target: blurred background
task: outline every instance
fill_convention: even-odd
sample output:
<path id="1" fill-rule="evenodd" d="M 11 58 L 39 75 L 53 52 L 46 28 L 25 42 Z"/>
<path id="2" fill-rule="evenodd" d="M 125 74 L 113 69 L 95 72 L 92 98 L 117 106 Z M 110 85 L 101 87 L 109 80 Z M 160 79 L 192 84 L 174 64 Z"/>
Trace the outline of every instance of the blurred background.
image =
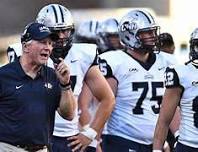
<path id="1" fill-rule="evenodd" d="M 61 4 L 70 9 L 73 15 L 75 22 L 76 29 L 80 22 L 92 19 L 101 21 L 110 17 L 114 17 L 119 20 L 122 16 L 130 10 L 136 8 L 142 8 L 146 9 L 150 12 L 155 16 L 156 20 L 161 27 L 161 32 L 168 32 L 172 34 L 175 42 L 176 48 L 176 54 L 180 60 L 184 60 L 188 59 L 188 44 L 191 32 L 193 31 L 195 27 L 198 27 L 198 15 L 195 13 L 198 5 L 198 1 L 194 0 L 183 1 L 179 0 L 115 0 L 51 0 L 1 0 L 0 11 L 0 17 L 1 21 L 0 28 L 0 65 L 7 64 L 6 50 L 9 44 L 20 42 L 20 34 L 23 30 L 25 25 L 34 20 L 37 14 L 42 7 L 48 4 L 53 3 L 57 3 Z"/>

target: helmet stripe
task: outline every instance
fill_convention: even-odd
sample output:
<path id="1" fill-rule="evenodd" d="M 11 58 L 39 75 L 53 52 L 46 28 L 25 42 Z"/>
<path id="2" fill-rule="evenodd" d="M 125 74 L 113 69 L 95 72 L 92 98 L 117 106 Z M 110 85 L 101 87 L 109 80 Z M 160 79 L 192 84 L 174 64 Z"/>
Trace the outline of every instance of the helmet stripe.
<path id="1" fill-rule="evenodd" d="M 92 21 L 90 21 L 89 28 L 90 33 L 92 30 Z"/>
<path id="2" fill-rule="evenodd" d="M 57 13 L 55 8 L 56 7 L 52 5 L 52 9 L 53 9 L 56 22 L 57 23 L 58 22 L 58 18 Z"/>
<path id="3" fill-rule="evenodd" d="M 149 22 L 149 23 L 153 23 L 152 22 L 148 16 L 145 12 L 141 11 L 138 10 L 138 12 L 142 13 L 147 19 Z M 149 13 L 149 15 L 150 15 L 150 14 Z"/>
<path id="4" fill-rule="evenodd" d="M 62 22 L 64 22 L 63 10 L 62 9 L 60 5 L 59 6 L 59 7 L 61 15 Z"/>
<path id="5" fill-rule="evenodd" d="M 98 20 L 96 23 L 95 32 L 96 34 L 99 24 Z"/>
<path id="6" fill-rule="evenodd" d="M 153 21 L 154 24 L 155 22 L 154 17 L 149 13 L 149 14 Z"/>

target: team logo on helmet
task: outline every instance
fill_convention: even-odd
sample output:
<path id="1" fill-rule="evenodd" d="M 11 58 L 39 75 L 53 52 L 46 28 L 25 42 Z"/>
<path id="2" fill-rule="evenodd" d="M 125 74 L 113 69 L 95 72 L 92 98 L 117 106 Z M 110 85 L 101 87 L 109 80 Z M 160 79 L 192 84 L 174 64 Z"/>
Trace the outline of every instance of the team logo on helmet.
<path id="1" fill-rule="evenodd" d="M 121 32 L 128 31 L 136 30 L 137 28 L 137 24 L 135 22 L 131 22 L 131 23 L 128 21 L 124 22 L 121 26 Z"/>

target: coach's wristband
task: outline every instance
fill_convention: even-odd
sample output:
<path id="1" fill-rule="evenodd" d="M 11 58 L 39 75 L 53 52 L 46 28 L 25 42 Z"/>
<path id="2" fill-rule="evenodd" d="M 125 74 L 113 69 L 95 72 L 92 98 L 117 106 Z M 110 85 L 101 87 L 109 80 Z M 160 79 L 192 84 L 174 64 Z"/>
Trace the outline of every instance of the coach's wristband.
<path id="1" fill-rule="evenodd" d="M 65 85 L 60 83 L 60 86 L 61 90 L 66 91 L 71 89 L 71 81 L 70 81 L 66 84 Z"/>
<path id="2" fill-rule="evenodd" d="M 97 135 L 97 132 L 92 128 L 90 127 L 85 130 L 80 133 L 82 134 L 93 141 Z"/>

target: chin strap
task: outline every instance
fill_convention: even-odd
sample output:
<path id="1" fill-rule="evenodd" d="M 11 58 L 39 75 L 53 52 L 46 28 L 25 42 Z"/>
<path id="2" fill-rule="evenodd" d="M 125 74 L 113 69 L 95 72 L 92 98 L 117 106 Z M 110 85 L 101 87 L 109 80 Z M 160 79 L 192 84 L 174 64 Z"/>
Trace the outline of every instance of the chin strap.
<path id="1" fill-rule="evenodd" d="M 191 59 L 189 61 L 185 62 L 185 65 L 187 65 L 192 62 L 193 65 L 197 67 L 198 65 L 198 63 L 194 63 L 193 61 L 195 60 Z M 196 60 L 197 60 L 197 59 L 196 58 Z"/>
<path id="2" fill-rule="evenodd" d="M 194 60 L 190 60 L 186 62 L 183 64 L 187 65 L 193 61 Z"/>

